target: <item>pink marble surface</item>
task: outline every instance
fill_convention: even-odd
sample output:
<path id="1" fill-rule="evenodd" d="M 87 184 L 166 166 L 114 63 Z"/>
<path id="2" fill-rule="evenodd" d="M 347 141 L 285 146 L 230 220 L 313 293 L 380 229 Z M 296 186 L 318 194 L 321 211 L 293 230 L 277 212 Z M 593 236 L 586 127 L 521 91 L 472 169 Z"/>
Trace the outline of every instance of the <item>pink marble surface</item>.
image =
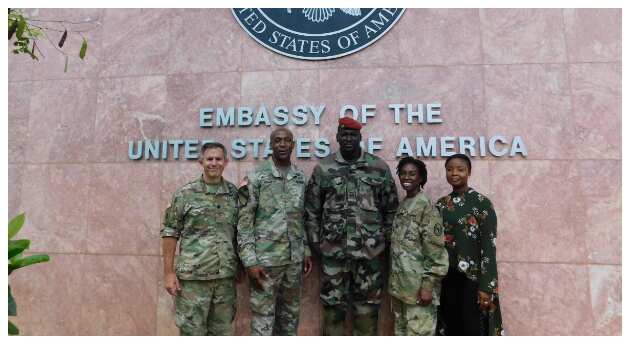
<path id="1" fill-rule="evenodd" d="M 21 206 L 22 192 L 22 177 L 24 173 L 24 165 L 18 164 L 8 164 L 8 175 L 7 173 L 8 185 L 7 189 L 8 195 L 8 218 L 9 220 L 16 216 L 22 212 Z"/>
<path id="2" fill-rule="evenodd" d="M 572 127 L 571 97 L 570 93 L 569 74 L 566 65 L 542 64 L 525 65 L 484 66 L 485 82 L 485 111 L 488 124 L 488 135 L 502 134 L 511 137 L 518 135 L 523 137 L 528 153 L 528 159 L 565 159 L 574 157 L 578 154 L 570 139 L 574 134 Z"/>
<path id="3" fill-rule="evenodd" d="M 7 51 L 9 51 L 8 58 L 8 81 L 19 81 L 32 80 L 33 70 L 35 61 L 33 61 L 31 57 L 27 55 L 23 54 L 16 55 L 11 51 L 16 48 L 14 47 L 15 37 L 13 40 L 9 41 L 7 47 Z"/>
<path id="4" fill-rule="evenodd" d="M 27 141 L 28 127 L 31 97 L 32 82 L 11 82 L 8 89 L 8 126 L 12 129 L 8 131 L 8 161 L 11 163 L 17 163 L 24 162 L 25 158 L 24 152 Z"/>
<path id="5" fill-rule="evenodd" d="M 622 181 L 621 172 L 621 160 L 610 160 L 598 161 L 592 160 L 590 161 L 575 161 L 572 167 L 578 171 L 580 178 L 578 186 L 583 200 L 584 212 L 582 216 L 581 226 L 585 234 L 588 263 L 593 264 L 622 264 L 622 250 L 621 246 L 622 228 L 621 185 Z"/>
<path id="6" fill-rule="evenodd" d="M 86 255 L 84 259 L 83 275 L 81 284 L 82 292 L 82 303 L 80 315 L 81 333 L 85 335 L 152 335 L 156 334 L 157 294 L 157 288 L 160 269 L 158 256 Z"/>
<path id="7" fill-rule="evenodd" d="M 501 308 L 504 325 L 507 335 L 515 336 L 528 335 L 592 335 L 594 317 L 591 310 L 589 285 L 589 267 L 584 265 L 521 263 L 500 263 L 499 268 L 499 282 L 501 297 Z"/>
<path id="8" fill-rule="evenodd" d="M 28 238 L 32 240 L 31 249 L 40 252 L 59 252 L 76 253 L 85 252 L 87 244 L 86 240 L 88 207 L 89 203 L 90 167 L 83 164 L 64 164 L 58 165 L 53 164 L 49 165 L 25 165 L 22 177 L 21 211 L 25 211 L 27 220 L 19 236 Z"/>
<path id="9" fill-rule="evenodd" d="M 171 10 L 170 14 L 172 18 L 170 31 L 171 33 L 168 57 L 168 73 L 190 73 L 238 71 L 241 65 L 241 36 L 244 32 L 235 21 L 229 9 L 198 9 L 189 9 Z"/>
<path id="10" fill-rule="evenodd" d="M 34 265 L 15 271 L 9 279 L 13 295 L 16 300 L 18 316 L 10 319 L 19 327 L 21 335 L 41 335 L 45 336 L 58 335 L 77 335 L 86 334 L 94 324 L 90 324 L 83 321 L 82 312 L 89 290 L 85 286 L 86 279 L 85 256 L 74 254 L 50 254 L 50 261 Z M 23 231 L 28 228 L 29 222 L 28 218 Z M 36 243 L 37 239 L 30 235 L 28 237 Z"/>
<path id="11" fill-rule="evenodd" d="M 162 173 L 162 166 L 156 163 L 142 165 L 126 164 L 96 164 L 92 165 L 89 194 L 90 203 L 88 207 L 87 253 L 133 255 L 156 255 L 159 251 L 159 233 L 155 229 L 160 227 L 160 188 Z"/>
<path id="12" fill-rule="evenodd" d="M 622 13 L 621 9 L 614 9 L 600 8 L 598 9 L 563 9 L 563 14 L 568 58 L 569 62 L 598 62 L 621 61 L 621 21 Z"/>
<path id="13" fill-rule="evenodd" d="M 579 263 L 583 264 L 587 262 L 586 229 L 583 224 L 588 201 L 575 186 L 581 182 L 580 174 L 573 161 L 547 161 L 502 161 L 490 162 L 491 193 L 498 220 L 497 252 L 499 261 L 517 262 Z"/>
<path id="14" fill-rule="evenodd" d="M 570 64 L 569 71 L 573 104 L 572 135 L 568 137 L 574 148 L 573 155 L 581 159 L 621 159 L 621 64 L 615 63 L 590 63 L 586 64 Z"/>
<path id="15" fill-rule="evenodd" d="M 603 265 L 590 265 L 589 267 L 591 302 L 594 321 L 594 335 L 622 335 L 622 270 L 620 265 L 611 266 Z"/>
<path id="16" fill-rule="evenodd" d="M 564 39 L 562 10 L 558 9 L 481 9 L 480 13 L 483 54 L 483 61 L 490 64 L 521 63 L 562 63 L 567 61 L 565 44 Z"/>
<path id="17" fill-rule="evenodd" d="M 94 153 L 90 149 L 93 143 L 94 131 L 94 115 L 97 95 L 96 84 L 95 80 L 85 79 L 83 80 L 62 80 L 37 82 L 33 83 L 28 126 L 28 143 L 25 150 L 27 162 L 37 163 L 48 162 L 87 162 Z"/>
<path id="18" fill-rule="evenodd" d="M 155 74 L 165 74 L 169 67 L 169 54 L 171 46 L 173 11 L 165 9 L 105 9 L 103 19 L 100 65 L 99 77 L 106 77 Z"/>
<path id="19" fill-rule="evenodd" d="M 147 140 L 158 140 L 162 138 L 162 131 L 165 125 L 165 112 L 167 100 L 166 76 L 149 76 L 147 77 L 135 77 L 100 79 L 98 85 L 98 94 L 96 106 L 96 115 L 94 140 L 96 153 L 89 160 L 96 162 L 129 162 L 128 152 L 129 148 L 129 141 Z"/>
<path id="20" fill-rule="evenodd" d="M 408 66 L 429 65 L 478 64 L 482 62 L 481 36 L 480 34 L 479 9 L 433 9 L 407 9 L 392 31 L 399 35 L 400 64 Z"/>

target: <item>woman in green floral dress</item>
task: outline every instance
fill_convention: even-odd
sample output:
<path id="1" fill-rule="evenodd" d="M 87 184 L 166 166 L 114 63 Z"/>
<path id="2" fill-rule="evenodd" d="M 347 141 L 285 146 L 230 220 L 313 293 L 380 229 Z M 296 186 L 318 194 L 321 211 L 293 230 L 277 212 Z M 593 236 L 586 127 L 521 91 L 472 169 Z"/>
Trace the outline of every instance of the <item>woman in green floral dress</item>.
<path id="1" fill-rule="evenodd" d="M 449 256 L 449 270 L 442 283 L 440 306 L 440 323 L 438 330 L 441 334 L 450 335 L 503 335 L 499 303 L 496 255 L 496 216 L 491 200 L 468 186 L 468 179 L 471 174 L 471 163 L 469 158 L 462 154 L 455 154 L 446 159 L 446 179 L 453 189 L 451 193 L 439 199 L 436 205 L 442 215 L 446 245 Z"/>

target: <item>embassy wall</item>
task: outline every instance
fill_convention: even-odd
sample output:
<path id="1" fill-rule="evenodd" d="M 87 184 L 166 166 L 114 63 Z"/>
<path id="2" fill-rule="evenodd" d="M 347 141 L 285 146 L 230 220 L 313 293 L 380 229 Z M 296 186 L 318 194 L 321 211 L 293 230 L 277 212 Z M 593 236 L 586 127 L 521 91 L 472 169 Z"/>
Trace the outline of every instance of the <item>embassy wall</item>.
<path id="1" fill-rule="evenodd" d="M 159 232 L 162 216 L 174 189 L 200 174 L 196 162 L 184 160 L 129 160 L 129 141 L 146 139 L 211 138 L 227 143 L 238 137 L 267 138 L 271 127 L 207 129 L 199 126 L 199 110 L 203 107 L 327 105 L 320 125 L 289 126 L 297 136 L 311 139 L 328 138 L 333 152 L 337 111 L 344 105 L 375 104 L 378 116 L 369 119 L 362 135 L 384 138 L 379 154 L 394 168 L 400 137 L 522 135 L 528 155 L 474 157 L 471 186 L 492 198 L 499 220 L 497 247 L 504 323 L 508 335 L 543 334 L 621 334 L 621 10 L 544 10 L 408 9 L 386 35 L 367 48 L 336 60 L 301 61 L 273 53 L 256 42 L 241 28 L 229 10 L 59 10 L 27 10 L 30 17 L 95 23 L 86 35 L 90 45 L 85 62 L 71 56 L 68 73 L 63 73 L 64 59 L 49 46 L 40 47 L 46 57 L 37 63 L 24 56 L 9 55 L 9 217 L 25 210 L 28 218 L 21 235 L 33 240 L 32 251 L 49 253 L 52 261 L 16 273 L 10 278 L 20 316 L 15 321 L 25 334 L 53 335 L 92 334 L 176 334 L 171 299 L 163 290 Z M 442 125 L 394 124 L 387 105 L 393 102 L 423 104 L 440 101 Z M 318 273 L 305 281 L 300 334 L 318 334 L 321 324 L 318 299 Z M 434 200 L 450 191 L 443 174 L 443 158 L 422 158 L 428 165 L 427 193 Z M 259 162 L 251 155 L 230 162 L 224 177 L 236 183 Z M 247 285 L 239 284 L 238 334 L 248 334 Z M 392 324 L 386 301 L 382 311 L 382 333 L 392 333 Z M 309 176 L 318 158 L 297 161 Z M 80 41 L 68 39 L 68 43 L 79 48 Z"/>

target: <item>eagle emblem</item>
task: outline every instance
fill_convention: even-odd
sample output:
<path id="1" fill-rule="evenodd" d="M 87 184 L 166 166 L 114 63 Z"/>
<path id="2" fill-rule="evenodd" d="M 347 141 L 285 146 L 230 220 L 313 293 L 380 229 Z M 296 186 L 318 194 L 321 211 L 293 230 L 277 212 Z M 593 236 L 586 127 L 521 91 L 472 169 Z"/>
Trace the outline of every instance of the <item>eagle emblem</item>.
<path id="1" fill-rule="evenodd" d="M 336 8 L 303 8 L 302 12 L 306 18 L 312 22 L 321 23 L 327 21 L 335 12 Z M 339 8 L 344 13 L 353 16 L 361 16 L 361 8 Z M 292 13 L 292 9 L 287 7 L 287 11 L 290 15 Z"/>

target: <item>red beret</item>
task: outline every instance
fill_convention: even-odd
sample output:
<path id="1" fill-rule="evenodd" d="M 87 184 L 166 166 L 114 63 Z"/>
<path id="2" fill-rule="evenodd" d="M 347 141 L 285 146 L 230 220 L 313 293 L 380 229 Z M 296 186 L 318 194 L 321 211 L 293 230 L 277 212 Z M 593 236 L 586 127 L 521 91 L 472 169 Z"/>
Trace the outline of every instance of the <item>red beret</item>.
<path id="1" fill-rule="evenodd" d="M 351 117 L 343 117 L 339 119 L 339 127 L 351 129 L 360 130 L 362 127 L 361 123 Z"/>

